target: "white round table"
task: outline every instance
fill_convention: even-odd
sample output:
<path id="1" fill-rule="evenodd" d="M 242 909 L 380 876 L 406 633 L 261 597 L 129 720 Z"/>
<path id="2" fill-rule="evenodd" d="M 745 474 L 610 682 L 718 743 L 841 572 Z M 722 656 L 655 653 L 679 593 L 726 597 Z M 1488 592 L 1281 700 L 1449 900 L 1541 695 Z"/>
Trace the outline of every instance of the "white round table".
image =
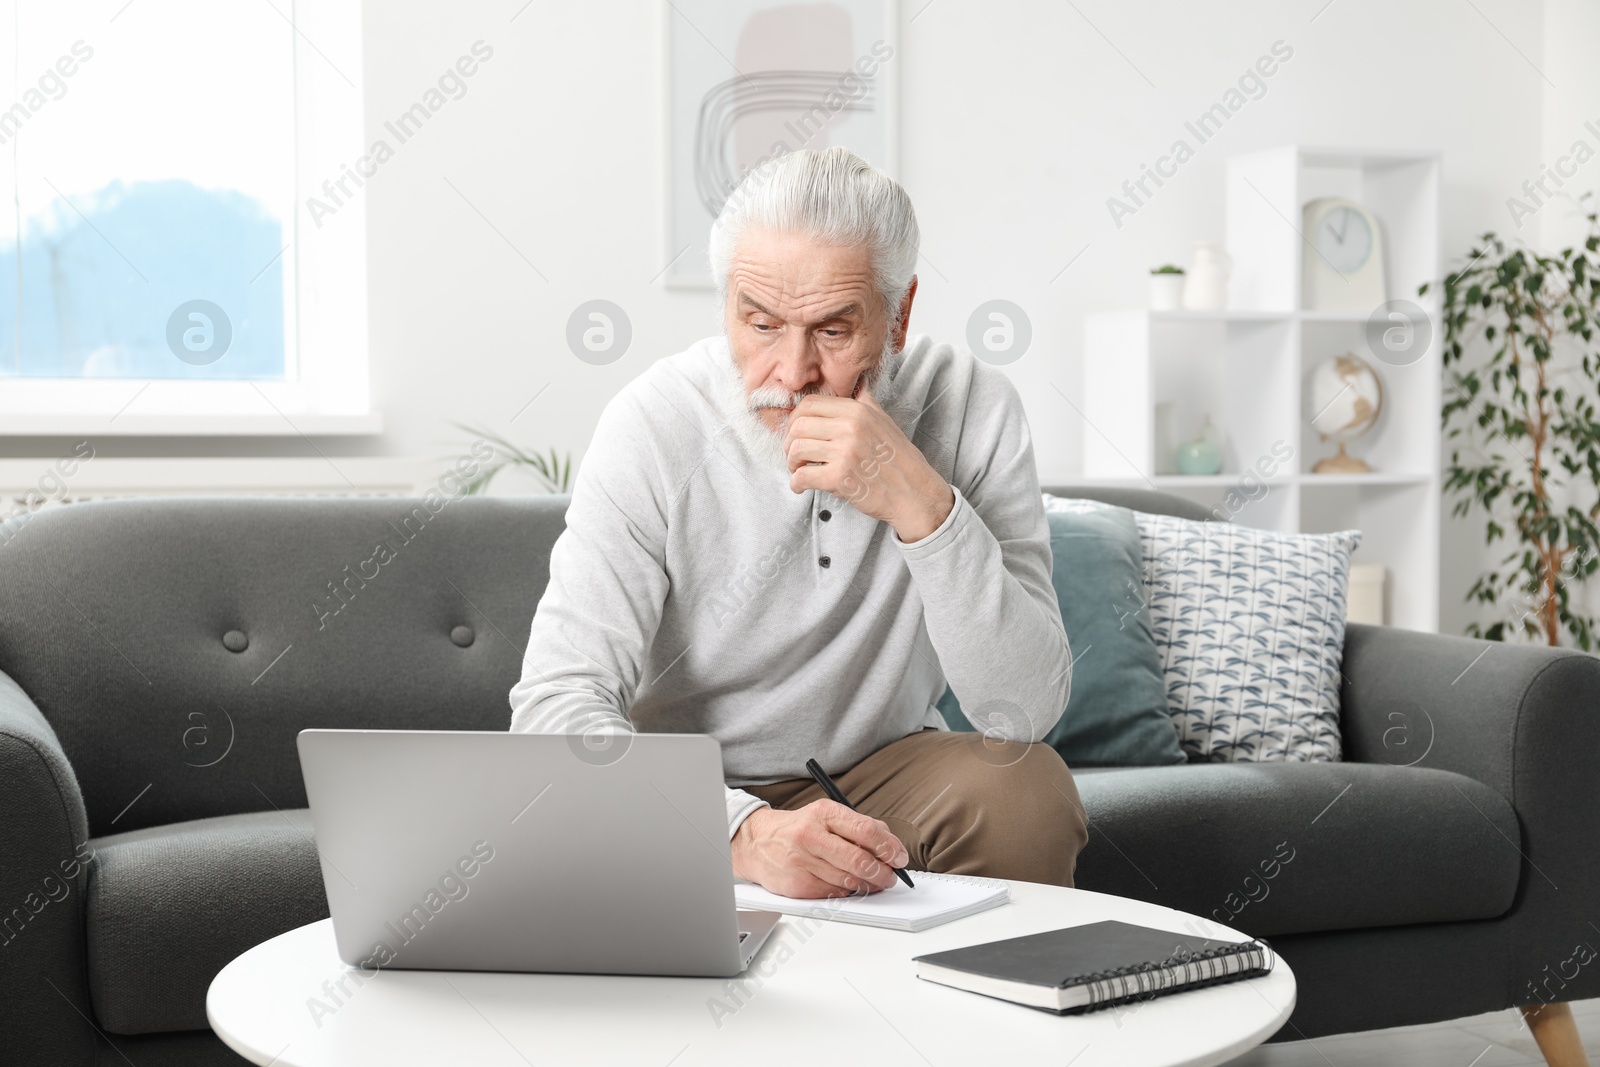
<path id="1" fill-rule="evenodd" d="M 1262 1042 L 1279 1028 L 1295 1007 L 1296 980 L 1281 958 L 1267 976 L 1080 1015 L 1060 1016 L 920 980 L 911 959 L 923 953 L 1108 919 L 1234 941 L 1241 936 L 1208 920 L 1131 899 L 1014 881 L 1011 904 L 917 934 L 785 917 L 746 973 L 735 979 L 715 979 L 389 970 L 363 981 L 337 957 L 331 919 L 304 926 L 262 943 L 227 964 L 208 988 L 207 1013 L 212 1028 L 230 1047 L 255 1064 L 282 1067 L 472 1064 L 476 1067 L 525 1067 L 529 1064 L 632 1064 L 654 1067 L 805 1065 L 835 1062 L 952 1065 L 981 1063 L 1135 1067 L 1221 1064 Z"/>

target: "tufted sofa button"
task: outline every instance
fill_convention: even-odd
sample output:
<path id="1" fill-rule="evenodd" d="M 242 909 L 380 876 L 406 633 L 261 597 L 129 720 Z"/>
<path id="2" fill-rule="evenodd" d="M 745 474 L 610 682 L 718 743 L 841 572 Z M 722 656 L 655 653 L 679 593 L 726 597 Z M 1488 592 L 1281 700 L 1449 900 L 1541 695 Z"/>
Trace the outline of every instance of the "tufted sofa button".
<path id="1" fill-rule="evenodd" d="M 474 630 L 468 625 L 457 625 L 451 630 L 450 637 L 453 643 L 459 647 L 466 648 L 473 644 L 475 636 Z"/>
<path id="2" fill-rule="evenodd" d="M 248 648 L 249 640 L 246 634 L 236 628 L 225 633 L 222 638 L 222 642 L 229 651 L 240 654 Z"/>

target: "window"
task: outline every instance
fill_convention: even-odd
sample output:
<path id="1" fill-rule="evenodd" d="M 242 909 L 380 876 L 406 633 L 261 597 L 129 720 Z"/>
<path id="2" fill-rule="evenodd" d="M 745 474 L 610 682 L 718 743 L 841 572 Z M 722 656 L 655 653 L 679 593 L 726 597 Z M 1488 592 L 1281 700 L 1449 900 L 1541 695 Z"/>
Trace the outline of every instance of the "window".
<path id="1" fill-rule="evenodd" d="M 240 5 L 193 0 L 117 0 L 88 4 L 15 0 L 0 18 L 0 432 L 334 432 L 375 428 L 366 406 L 364 213 L 357 202 L 320 221 L 307 215 L 305 197 L 361 153 L 359 0 L 268 0 Z"/>

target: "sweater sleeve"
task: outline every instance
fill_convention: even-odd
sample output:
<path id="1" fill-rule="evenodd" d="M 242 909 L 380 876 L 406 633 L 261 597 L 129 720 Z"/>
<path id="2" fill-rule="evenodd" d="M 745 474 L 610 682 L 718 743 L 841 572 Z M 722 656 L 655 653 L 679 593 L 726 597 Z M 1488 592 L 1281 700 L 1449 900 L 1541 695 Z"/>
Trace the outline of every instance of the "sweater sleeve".
<path id="1" fill-rule="evenodd" d="M 899 545 L 923 603 L 925 624 L 949 685 L 976 730 L 1006 740 L 1041 741 L 1065 712 L 1070 694 L 1072 657 L 1051 575 L 1052 553 L 1032 446 L 1020 397 L 1003 373 L 979 364 L 974 373 L 951 482 L 955 502 L 942 525 L 918 541 Z"/>
<path id="2" fill-rule="evenodd" d="M 670 493 L 649 440 L 650 424 L 627 393 L 607 405 L 575 482 L 564 529 L 551 550 L 549 582 L 534 616 L 520 680 L 510 691 L 511 731 L 583 735 L 585 747 L 600 756 L 610 744 L 606 735 L 631 735 L 634 729 L 628 714 L 660 623 L 670 583 L 665 564 Z M 766 803 L 744 791 L 724 787 L 730 838 L 746 816 Z"/>

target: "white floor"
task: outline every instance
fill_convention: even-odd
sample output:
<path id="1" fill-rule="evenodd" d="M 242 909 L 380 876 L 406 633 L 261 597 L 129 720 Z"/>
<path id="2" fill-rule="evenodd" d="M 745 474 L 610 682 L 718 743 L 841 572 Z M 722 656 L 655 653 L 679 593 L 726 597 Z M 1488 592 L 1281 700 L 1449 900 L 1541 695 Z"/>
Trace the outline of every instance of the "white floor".
<path id="1" fill-rule="evenodd" d="M 1532 1037 L 1515 1009 L 1433 1024 L 1319 1038 L 1309 1041 L 1265 1045 L 1231 1062 L 1230 1067 L 1467 1067 L 1514 1067 L 1545 1064 Z M 1583 1042 L 1592 1063 L 1600 1066 L 1600 999 L 1572 1003 L 1572 1007 Z"/>

